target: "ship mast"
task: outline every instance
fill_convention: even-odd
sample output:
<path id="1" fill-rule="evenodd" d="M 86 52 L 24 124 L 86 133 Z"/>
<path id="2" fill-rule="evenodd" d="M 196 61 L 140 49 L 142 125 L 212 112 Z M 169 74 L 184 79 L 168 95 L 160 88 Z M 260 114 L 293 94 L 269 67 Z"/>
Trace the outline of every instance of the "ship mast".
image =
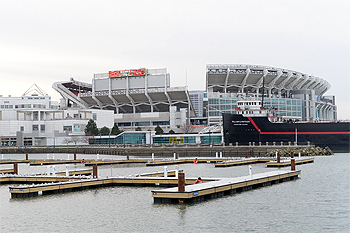
<path id="1" fill-rule="evenodd" d="M 263 80 L 262 93 L 262 101 L 261 106 L 263 109 L 264 105 L 264 82 L 265 76 L 263 76 Z"/>

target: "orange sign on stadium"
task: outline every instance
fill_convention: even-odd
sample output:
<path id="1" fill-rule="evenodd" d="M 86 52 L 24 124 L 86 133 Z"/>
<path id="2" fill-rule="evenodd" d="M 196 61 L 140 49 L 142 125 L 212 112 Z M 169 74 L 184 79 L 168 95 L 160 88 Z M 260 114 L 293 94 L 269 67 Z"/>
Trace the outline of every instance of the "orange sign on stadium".
<path id="1" fill-rule="evenodd" d="M 144 68 L 140 68 L 142 69 L 135 69 L 125 70 L 109 71 L 109 78 L 119 77 L 136 76 L 144 76 L 146 72 L 146 69 Z"/>

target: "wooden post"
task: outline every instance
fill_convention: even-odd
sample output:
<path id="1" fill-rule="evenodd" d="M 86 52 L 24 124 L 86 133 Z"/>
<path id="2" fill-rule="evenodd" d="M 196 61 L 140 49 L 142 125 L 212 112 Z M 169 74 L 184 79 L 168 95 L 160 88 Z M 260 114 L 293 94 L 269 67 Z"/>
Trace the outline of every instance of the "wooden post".
<path id="1" fill-rule="evenodd" d="M 95 165 L 97 164 L 93 165 L 93 178 L 97 178 L 98 177 L 97 170 L 97 165 Z"/>
<path id="2" fill-rule="evenodd" d="M 294 152 L 291 152 L 291 171 L 295 171 L 295 163 Z"/>
<path id="3" fill-rule="evenodd" d="M 76 160 L 76 153 L 74 153 L 74 160 Z"/>
<path id="4" fill-rule="evenodd" d="M 26 160 L 28 160 L 28 154 L 26 154 Z"/>
<path id="5" fill-rule="evenodd" d="M 18 163 L 14 163 L 14 174 L 18 175 Z"/>
<path id="6" fill-rule="evenodd" d="M 184 192 L 185 190 L 185 174 L 183 172 L 179 172 L 178 175 L 178 192 Z M 184 203 L 184 199 L 178 199 L 179 203 Z"/>
<path id="7" fill-rule="evenodd" d="M 277 163 L 280 163 L 280 154 L 278 152 L 277 157 Z"/>
<path id="8" fill-rule="evenodd" d="M 245 158 L 248 158 L 248 152 L 245 152 Z"/>

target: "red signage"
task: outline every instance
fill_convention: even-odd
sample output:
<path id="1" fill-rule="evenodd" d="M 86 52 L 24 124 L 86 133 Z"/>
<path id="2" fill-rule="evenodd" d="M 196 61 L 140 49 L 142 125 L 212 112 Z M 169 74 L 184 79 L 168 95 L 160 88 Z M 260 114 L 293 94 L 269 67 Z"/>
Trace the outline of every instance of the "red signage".
<path id="1" fill-rule="evenodd" d="M 146 72 L 146 69 L 144 68 L 140 68 L 142 69 L 135 69 L 125 70 L 109 71 L 109 78 L 121 77 L 134 76 L 144 76 Z"/>

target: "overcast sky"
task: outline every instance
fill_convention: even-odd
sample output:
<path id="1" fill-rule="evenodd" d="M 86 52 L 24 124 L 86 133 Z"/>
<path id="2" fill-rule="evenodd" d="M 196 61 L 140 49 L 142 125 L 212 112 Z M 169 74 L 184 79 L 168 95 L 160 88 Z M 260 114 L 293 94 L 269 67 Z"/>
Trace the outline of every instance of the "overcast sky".
<path id="1" fill-rule="evenodd" d="M 50 87 L 57 81 L 68 81 L 71 77 L 90 84 L 94 73 L 107 72 L 111 70 L 139 68 L 167 68 L 171 76 L 171 86 L 186 86 L 186 72 L 189 90 L 205 90 L 205 73 L 207 64 L 245 64 L 270 66 L 292 70 L 312 75 L 327 80 L 331 85 L 331 89 L 324 95 L 336 95 L 336 102 L 338 106 L 338 119 L 350 119 L 350 1 L 325 0 L 311 1 L 256 0 L 228 1 L 217 0 L 209 1 L 167 1 L 163 0 L 133 1 L 86 1 L 35 1 L 0 0 L 0 95 L 20 96 L 34 83 L 46 91 L 53 99 L 59 101 L 60 95 Z"/>

